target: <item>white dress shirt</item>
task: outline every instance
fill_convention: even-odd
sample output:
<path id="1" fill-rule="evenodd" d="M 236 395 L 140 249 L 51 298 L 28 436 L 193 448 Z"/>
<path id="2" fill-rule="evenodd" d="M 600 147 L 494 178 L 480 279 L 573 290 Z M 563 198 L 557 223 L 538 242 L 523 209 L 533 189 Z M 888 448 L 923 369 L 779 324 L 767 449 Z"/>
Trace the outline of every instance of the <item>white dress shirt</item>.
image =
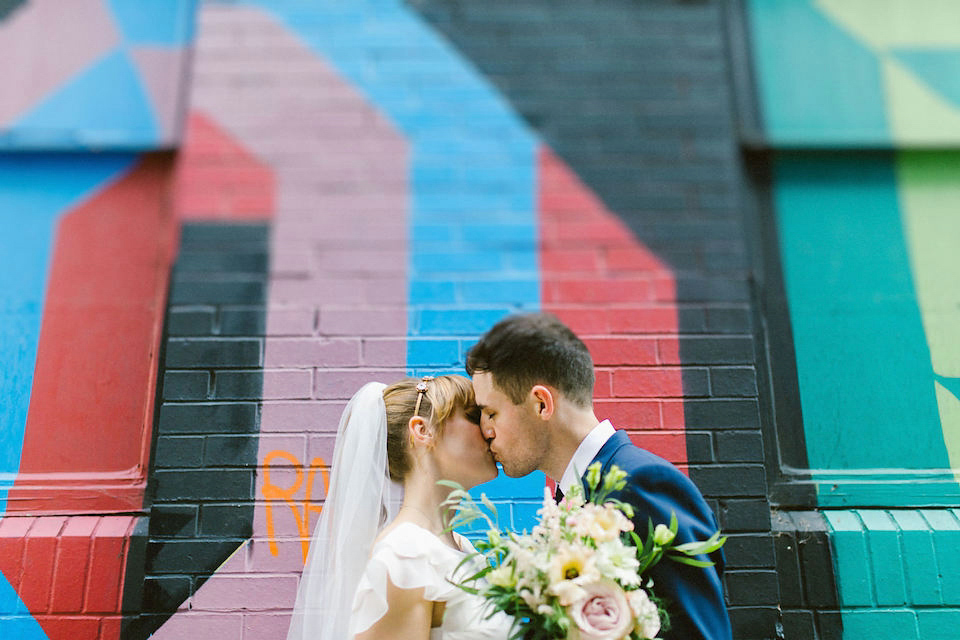
<path id="1" fill-rule="evenodd" d="M 614 435 L 615 430 L 609 420 L 604 420 L 593 429 L 581 442 L 569 463 L 561 478 L 559 485 L 564 494 L 568 493 L 571 487 L 580 485 L 582 475 L 608 439 Z"/>

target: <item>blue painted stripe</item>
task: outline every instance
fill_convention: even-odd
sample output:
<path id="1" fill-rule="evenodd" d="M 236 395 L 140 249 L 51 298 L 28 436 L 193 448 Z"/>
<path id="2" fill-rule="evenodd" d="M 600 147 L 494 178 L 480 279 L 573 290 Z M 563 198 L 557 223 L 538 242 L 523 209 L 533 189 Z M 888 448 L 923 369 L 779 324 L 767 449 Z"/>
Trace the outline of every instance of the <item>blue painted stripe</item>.
<path id="1" fill-rule="evenodd" d="M 410 293 L 408 364 L 411 373 L 433 371 L 437 355 L 434 343 L 416 340 L 418 336 L 477 336 L 511 310 L 540 308 L 540 277 L 537 258 L 536 181 L 537 140 L 492 86 L 416 15 L 396 0 L 318 0 L 307 5 L 298 0 L 259 0 L 250 2 L 279 17 L 294 32 L 331 63 L 400 129 L 410 142 L 411 217 L 409 289 Z M 498 495 L 540 501 L 544 479 L 540 474 L 517 480 L 499 479 L 484 488 Z M 509 524 L 520 528 L 532 526 L 528 510 L 520 510 L 525 515 Z M 502 287 L 477 284 L 499 280 L 511 283 Z M 440 369 L 462 371 L 462 360 L 454 367 Z"/>
<path id="2" fill-rule="evenodd" d="M 58 217 L 81 200 L 132 166 L 136 157 L 128 154 L 39 155 L 0 155 L 0 227 L 6 231 L 0 235 L 0 254 L 4 266 L 0 270 L 0 349 L 0 396 L 4 400 L 0 405 L 0 514 L 5 513 L 7 492 L 19 467 L 38 345 L 51 254 Z"/>
<path id="3" fill-rule="evenodd" d="M 47 636 L 21 599 L 4 576 L 0 573 L 0 626 L 3 630 L 3 637 L 19 640 L 47 640 Z"/>
<path id="4" fill-rule="evenodd" d="M 127 44 L 137 46 L 184 46 L 192 41 L 195 30 L 195 17 L 197 6 L 197 0 L 109 0 L 109 5 Z"/>

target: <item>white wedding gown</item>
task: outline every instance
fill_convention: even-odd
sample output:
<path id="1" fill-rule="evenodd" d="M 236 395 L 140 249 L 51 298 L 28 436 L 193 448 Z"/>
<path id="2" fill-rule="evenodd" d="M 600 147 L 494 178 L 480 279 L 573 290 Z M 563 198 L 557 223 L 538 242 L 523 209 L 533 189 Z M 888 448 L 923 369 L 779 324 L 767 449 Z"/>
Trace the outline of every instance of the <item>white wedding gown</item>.
<path id="1" fill-rule="evenodd" d="M 430 640 L 505 640 L 509 635 L 512 619 L 501 611 L 488 618 L 489 611 L 483 599 L 459 589 L 448 581 L 465 556 L 475 551 L 470 541 L 454 532 L 460 551 L 450 547 L 429 531 L 409 522 L 397 525 L 376 543 L 357 588 L 350 623 L 350 637 L 369 628 L 387 612 L 387 578 L 398 587 L 406 589 L 424 588 L 424 599 L 446 603 L 442 625 L 431 630 Z M 467 564 L 456 575 L 462 578 L 477 572 Z"/>

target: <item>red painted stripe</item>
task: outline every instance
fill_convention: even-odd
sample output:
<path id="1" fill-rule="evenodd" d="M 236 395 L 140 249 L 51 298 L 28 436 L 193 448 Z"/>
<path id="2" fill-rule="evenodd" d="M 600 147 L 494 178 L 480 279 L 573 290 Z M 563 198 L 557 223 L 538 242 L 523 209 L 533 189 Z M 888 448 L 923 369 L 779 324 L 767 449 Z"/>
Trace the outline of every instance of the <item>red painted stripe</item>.
<path id="1" fill-rule="evenodd" d="M 178 156 L 176 173 L 175 208 L 178 217 L 186 219 L 202 219 L 263 220 L 272 217 L 275 206 L 275 187 L 273 173 L 269 167 L 255 158 L 242 144 L 217 125 L 213 119 L 198 111 L 193 111 L 189 115 L 183 148 Z"/>
<path id="2" fill-rule="evenodd" d="M 101 640 L 119 639 L 122 604 L 122 585 L 130 537 L 137 519 L 128 515 L 111 516 L 34 517 L 7 517 L 0 520 L 0 570 L 13 586 L 50 640 L 73 640 L 77 638 L 97 638 Z"/>
<path id="3" fill-rule="evenodd" d="M 19 473 L 8 499 L 8 513 L 99 513 L 138 510 L 142 505 L 149 459 L 158 358 L 171 260 L 176 230 L 169 206 L 170 160 L 151 157 L 61 219 L 56 236 Z"/>
<path id="4" fill-rule="evenodd" d="M 583 338 L 595 361 L 597 372 L 595 403 L 598 417 L 611 419 L 616 427 L 628 430 L 634 442 L 684 468 L 687 461 L 685 434 L 682 415 L 682 378 L 678 360 L 678 326 L 673 273 L 598 199 L 552 151 L 544 147 L 539 154 L 540 259 L 543 309 L 556 314 Z M 677 421 L 676 406 L 681 408 Z"/>

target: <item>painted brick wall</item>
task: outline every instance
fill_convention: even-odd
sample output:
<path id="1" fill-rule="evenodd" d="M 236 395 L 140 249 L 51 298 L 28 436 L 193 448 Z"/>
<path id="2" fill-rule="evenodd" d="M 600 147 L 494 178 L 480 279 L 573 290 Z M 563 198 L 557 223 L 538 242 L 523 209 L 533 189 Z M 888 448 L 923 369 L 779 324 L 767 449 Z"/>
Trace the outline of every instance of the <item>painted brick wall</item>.
<path id="1" fill-rule="evenodd" d="M 205 581 L 251 535 L 263 376 L 267 250 L 267 228 L 261 224 L 191 224 L 182 227 L 179 254 L 173 268 L 166 327 L 160 396 L 149 490 L 149 525 L 145 567 L 130 568 L 145 573 L 140 616 L 130 625 L 126 637 L 146 637 L 162 625 L 173 611 L 191 598 Z"/>
<path id="2" fill-rule="evenodd" d="M 506 4 L 420 1 L 410 3 L 480 68 L 559 157 L 568 164 L 647 255 L 674 277 L 675 311 L 626 285 L 629 252 L 604 247 L 605 278 L 614 278 L 621 291 L 603 305 L 606 323 L 576 315 L 570 305 L 555 304 L 560 315 L 567 311 L 574 327 L 598 336 L 593 352 L 611 338 L 627 340 L 637 350 L 652 340 L 660 351 L 627 364 L 622 353 L 599 352 L 600 377 L 610 376 L 620 404 L 612 415 L 626 428 L 633 428 L 637 443 L 657 451 L 679 427 L 686 431 L 682 461 L 713 506 L 728 534 L 726 589 L 736 638 L 776 638 L 780 614 L 775 552 L 767 493 L 754 344 L 756 329 L 750 291 L 749 227 L 739 195 L 745 186 L 738 158 L 724 12 L 721 2 L 513 2 Z M 582 206 L 567 221 L 571 242 L 592 245 Z M 640 429 L 656 423 L 665 431 L 650 433 Z M 653 397 L 658 411 L 647 410 Z"/>

